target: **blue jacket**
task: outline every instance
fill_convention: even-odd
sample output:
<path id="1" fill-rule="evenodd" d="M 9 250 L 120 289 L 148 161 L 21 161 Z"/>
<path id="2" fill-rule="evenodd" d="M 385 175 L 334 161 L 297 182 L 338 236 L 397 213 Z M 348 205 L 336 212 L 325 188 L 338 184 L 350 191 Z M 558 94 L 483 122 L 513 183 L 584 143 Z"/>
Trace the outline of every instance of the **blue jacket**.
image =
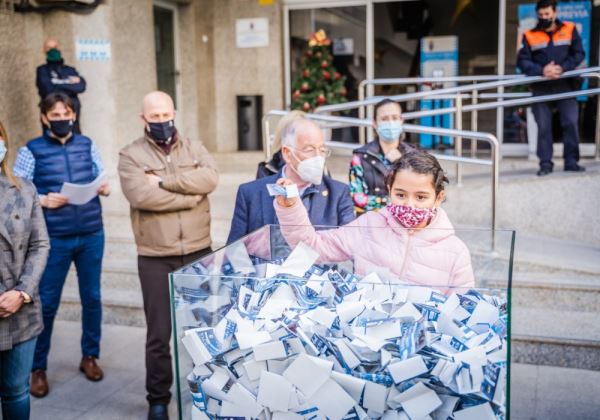
<path id="1" fill-rule="evenodd" d="M 524 33 L 522 41 L 522 46 L 518 53 L 517 60 L 517 67 L 525 74 L 529 76 L 537 76 L 542 75 L 544 66 L 553 61 L 562 67 L 564 72 L 573 70 L 582 62 L 585 57 L 581 38 L 573 22 L 564 22 L 556 20 L 557 27 L 556 31 L 550 33 L 537 27 Z M 540 95 L 567 92 L 578 88 L 579 80 L 574 78 L 570 78 L 532 84 L 531 89 L 534 94 Z"/>
<path id="2" fill-rule="evenodd" d="M 238 190 L 231 228 L 227 242 L 228 244 L 267 224 L 279 224 L 273 205 L 273 197 L 269 196 L 266 185 L 274 183 L 282 176 L 280 173 L 240 185 Z M 302 195 L 302 200 L 308 211 L 310 220 L 313 225 L 336 226 L 342 226 L 354 220 L 355 216 L 348 186 L 325 175 L 320 185 L 307 188 Z"/>
<path id="3" fill-rule="evenodd" d="M 84 78 L 79 75 L 75 68 L 68 66 L 61 63 L 48 63 L 37 68 L 36 77 L 36 84 L 42 101 L 49 93 L 60 92 L 67 94 L 74 102 L 76 112 L 78 113 L 80 108 L 80 103 L 77 95 L 84 92 L 86 88 L 86 82 Z M 81 79 L 79 83 L 73 84 L 66 82 L 70 76 L 77 76 Z"/>
<path id="4" fill-rule="evenodd" d="M 47 134 L 28 142 L 27 147 L 35 157 L 35 168 L 33 181 L 39 195 L 45 195 L 51 192 L 59 193 L 64 181 L 79 184 L 89 183 L 95 179 L 93 171 L 93 161 L 91 151 L 92 141 L 87 137 L 80 135 L 74 135 L 66 141 L 64 145 Z M 92 233 L 103 228 L 100 199 L 96 197 L 88 203 L 78 206 L 68 204 L 56 209 L 43 208 L 49 235 L 53 237 Z"/>

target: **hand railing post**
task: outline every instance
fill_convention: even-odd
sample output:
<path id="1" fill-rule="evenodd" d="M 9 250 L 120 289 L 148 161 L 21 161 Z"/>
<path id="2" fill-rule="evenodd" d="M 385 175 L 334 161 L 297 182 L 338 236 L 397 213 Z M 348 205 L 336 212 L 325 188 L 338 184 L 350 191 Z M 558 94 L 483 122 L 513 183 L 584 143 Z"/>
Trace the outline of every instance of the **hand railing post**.
<path id="1" fill-rule="evenodd" d="M 358 89 L 359 101 L 364 101 L 367 81 L 363 80 L 359 85 Z M 359 144 L 366 144 L 367 128 L 365 127 L 359 127 Z M 366 108 L 364 104 L 359 107 L 359 119 L 365 119 L 366 115 Z"/>
<path id="2" fill-rule="evenodd" d="M 471 112 L 471 120 L 470 131 L 478 131 L 478 112 L 476 109 Z M 476 157 L 477 153 L 477 147 L 478 143 L 471 139 L 471 157 Z M 478 90 L 474 89 L 472 92 L 472 104 L 475 105 L 478 103 Z"/>
<path id="3" fill-rule="evenodd" d="M 459 92 L 456 97 L 456 109 L 455 120 L 456 118 L 455 126 L 457 130 L 462 130 L 462 96 Z M 455 156 L 460 157 L 462 156 L 462 136 L 456 136 L 454 142 L 455 140 Z M 462 187 L 462 166 L 459 161 L 456 164 L 456 170 L 457 186 Z"/>

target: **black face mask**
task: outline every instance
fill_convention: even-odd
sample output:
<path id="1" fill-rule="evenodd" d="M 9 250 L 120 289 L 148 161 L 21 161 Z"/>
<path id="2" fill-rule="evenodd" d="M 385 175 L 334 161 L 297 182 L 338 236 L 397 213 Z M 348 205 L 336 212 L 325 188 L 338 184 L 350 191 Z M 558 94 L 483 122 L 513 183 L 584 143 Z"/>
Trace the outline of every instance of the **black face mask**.
<path id="1" fill-rule="evenodd" d="M 550 18 L 548 19 L 538 18 L 538 27 L 545 30 L 550 28 L 552 25 L 554 21 L 554 20 Z"/>
<path id="2" fill-rule="evenodd" d="M 55 121 L 49 121 L 49 125 L 50 125 L 49 129 L 55 136 L 60 138 L 64 138 L 71 134 L 73 129 L 73 120 L 57 120 Z"/>
<path id="3" fill-rule="evenodd" d="M 163 122 L 147 122 L 149 129 L 146 130 L 150 138 L 154 140 L 159 142 L 163 142 L 168 140 L 172 138 L 176 130 L 174 120 Z"/>

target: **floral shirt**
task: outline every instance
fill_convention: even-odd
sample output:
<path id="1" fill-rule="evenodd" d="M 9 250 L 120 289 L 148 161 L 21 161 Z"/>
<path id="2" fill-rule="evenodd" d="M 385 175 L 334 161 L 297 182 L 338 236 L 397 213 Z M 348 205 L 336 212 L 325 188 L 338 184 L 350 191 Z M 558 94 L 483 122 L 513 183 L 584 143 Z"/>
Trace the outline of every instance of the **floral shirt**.
<path id="1" fill-rule="evenodd" d="M 351 197 L 353 201 L 356 214 L 361 214 L 372 210 L 376 211 L 386 206 L 387 202 L 386 198 L 388 194 L 378 194 L 380 195 L 371 194 L 364 175 L 364 170 L 359 155 L 355 153 L 350 164 L 349 179 L 349 185 Z M 388 168 L 391 164 L 381 152 L 378 157 Z"/>

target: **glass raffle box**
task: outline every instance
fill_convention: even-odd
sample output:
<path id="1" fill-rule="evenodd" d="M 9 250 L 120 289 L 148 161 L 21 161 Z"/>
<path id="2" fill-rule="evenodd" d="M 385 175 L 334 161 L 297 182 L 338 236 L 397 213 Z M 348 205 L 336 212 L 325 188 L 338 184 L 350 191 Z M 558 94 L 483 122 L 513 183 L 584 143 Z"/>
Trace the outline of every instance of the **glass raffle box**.
<path id="1" fill-rule="evenodd" d="M 338 419 L 506 419 L 510 412 L 511 281 L 515 232 L 511 231 L 469 230 L 395 230 L 391 236 L 390 228 L 281 226 L 268 225 L 170 274 L 174 361 L 179 418 Z"/>

